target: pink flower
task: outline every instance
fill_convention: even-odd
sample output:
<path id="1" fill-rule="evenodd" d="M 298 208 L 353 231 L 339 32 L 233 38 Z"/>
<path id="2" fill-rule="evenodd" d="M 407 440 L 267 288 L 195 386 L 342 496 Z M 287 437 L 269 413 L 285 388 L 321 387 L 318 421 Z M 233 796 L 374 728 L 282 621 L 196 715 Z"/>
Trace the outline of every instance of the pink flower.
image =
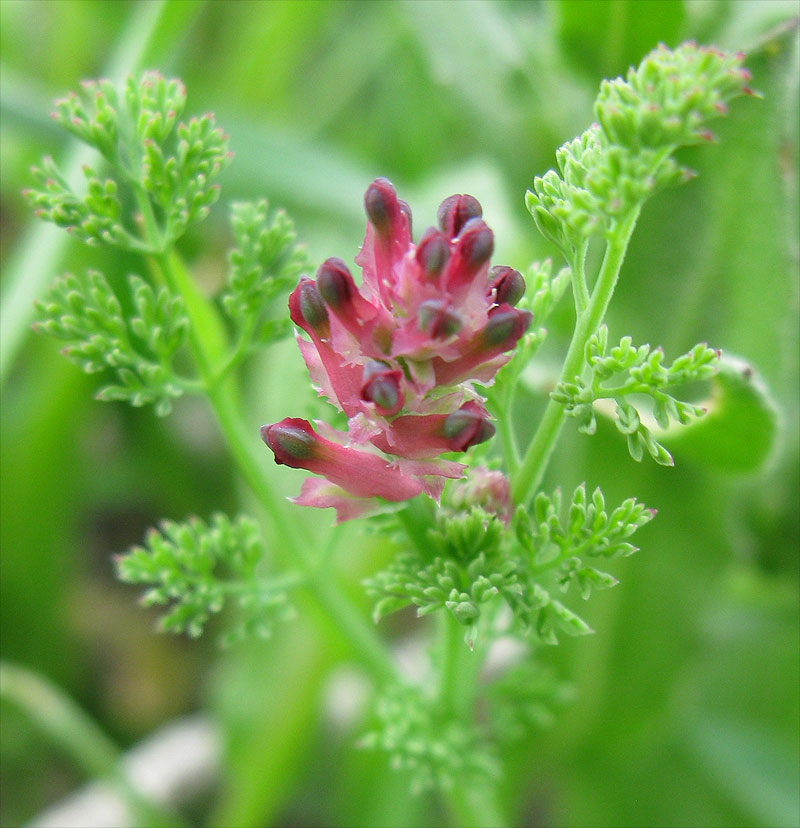
<path id="1" fill-rule="evenodd" d="M 376 179 L 364 195 L 368 220 L 365 241 L 355 261 L 362 268 L 362 285 L 358 288 L 348 266 L 336 257 L 321 263 L 314 280 L 303 276 L 288 300 L 291 318 L 310 338 L 296 337 L 314 387 L 348 417 L 348 434 L 331 433 L 333 441 L 320 436 L 306 421 L 289 419 L 262 429 L 262 436 L 275 453 L 276 461 L 323 475 L 326 480 L 307 480 L 296 503 L 335 507 L 340 521 L 375 507 L 374 498 L 400 502 L 424 491 L 437 497 L 445 477 L 461 477 L 464 465 L 434 459 L 446 452 L 461 452 L 490 438 L 495 431 L 472 383 L 490 383 L 530 324 L 531 313 L 514 307 L 526 290 L 521 273 L 508 267 L 488 267 L 495 239 L 483 219 L 480 204 L 470 195 L 454 195 L 444 201 L 437 212 L 439 228 L 429 228 L 415 245 L 411 238 L 411 212 L 386 179 Z"/>

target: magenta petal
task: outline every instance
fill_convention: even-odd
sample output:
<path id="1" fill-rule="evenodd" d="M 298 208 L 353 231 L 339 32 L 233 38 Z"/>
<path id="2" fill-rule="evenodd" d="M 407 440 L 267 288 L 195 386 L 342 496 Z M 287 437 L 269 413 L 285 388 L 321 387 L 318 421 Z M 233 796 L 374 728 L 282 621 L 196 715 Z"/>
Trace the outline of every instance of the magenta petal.
<path id="1" fill-rule="evenodd" d="M 356 497 L 347 493 L 344 489 L 322 478 L 306 478 L 303 482 L 300 494 L 294 498 L 290 498 L 291 502 L 299 505 L 320 508 L 326 508 L 333 507 L 336 511 L 336 524 L 375 512 L 380 506 L 380 502 L 372 498 Z"/>

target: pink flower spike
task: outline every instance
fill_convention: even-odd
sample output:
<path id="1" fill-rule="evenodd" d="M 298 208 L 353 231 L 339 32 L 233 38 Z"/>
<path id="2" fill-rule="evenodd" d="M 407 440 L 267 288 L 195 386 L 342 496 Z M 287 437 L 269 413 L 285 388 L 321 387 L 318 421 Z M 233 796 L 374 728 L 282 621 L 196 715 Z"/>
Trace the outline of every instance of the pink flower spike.
<path id="1" fill-rule="evenodd" d="M 288 499 L 297 505 L 321 508 L 334 508 L 336 512 L 335 524 L 365 516 L 375 512 L 380 508 L 380 502 L 372 498 L 356 497 L 347 493 L 344 489 L 322 478 L 308 477 L 303 482 L 300 493 L 297 497 Z"/>
<path id="2" fill-rule="evenodd" d="M 398 502 L 412 498 L 423 491 L 422 482 L 410 475 L 405 473 L 375 454 L 339 445 L 318 435 L 308 421 L 298 418 L 286 418 L 278 423 L 261 427 L 262 440 L 272 449 L 277 463 L 323 475 L 330 481 L 356 497 L 380 497 L 387 501 Z"/>

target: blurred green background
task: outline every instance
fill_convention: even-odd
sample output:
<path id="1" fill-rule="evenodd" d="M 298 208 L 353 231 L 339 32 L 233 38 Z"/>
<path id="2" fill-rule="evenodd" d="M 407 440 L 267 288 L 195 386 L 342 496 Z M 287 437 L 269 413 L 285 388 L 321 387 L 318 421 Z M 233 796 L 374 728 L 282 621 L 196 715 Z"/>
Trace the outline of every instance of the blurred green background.
<path id="1" fill-rule="evenodd" d="M 333 726 L 323 711 L 338 653 L 303 619 L 280 628 L 272 641 L 220 654 L 210 636 L 196 643 L 152 634 L 154 616 L 137 607 L 135 591 L 114 582 L 110 555 L 140 541 L 146 528 L 159 520 L 248 506 L 204 407 L 188 400 L 169 418 L 92 400 L 94 381 L 58 356 L 56 343 L 28 335 L 30 303 L 59 272 L 96 266 L 114 279 L 142 266 L 133 258 L 82 248 L 52 228 L 35 226 L 20 195 L 38 158 L 74 159 L 75 147 L 49 120 L 50 101 L 90 78 L 136 64 L 183 78 L 189 93 L 188 112 L 214 110 L 237 156 L 222 178 L 222 202 L 182 246 L 203 285 L 212 291 L 224 277 L 229 236 L 225 201 L 264 196 L 289 210 L 315 262 L 333 254 L 351 262 L 363 234 L 362 192 L 375 175 L 388 175 L 414 210 L 417 233 L 434 222 L 436 204 L 453 191 L 476 195 L 497 238 L 496 260 L 519 267 L 556 252 L 538 237 L 522 203 L 526 186 L 553 164 L 555 148 L 587 127 L 600 78 L 620 74 L 660 41 L 673 46 L 686 38 L 751 53 L 747 63 L 764 100 L 736 100 L 714 146 L 685 152 L 684 160 L 701 173 L 695 182 L 655 198 L 643 212 L 608 320 L 612 334 L 663 345 L 670 359 L 702 339 L 752 362 L 770 389 L 780 412 L 777 441 L 764 468 L 752 469 L 745 449 L 760 436 L 759 412 L 747 410 L 706 440 L 674 445 L 676 469 L 634 463 L 611 427 L 590 439 L 568 424 L 545 485 L 600 484 L 612 502 L 634 494 L 660 513 L 638 539 L 642 551 L 616 569 L 622 583 L 587 606 L 595 637 L 568 641 L 542 656 L 577 687 L 577 697 L 549 732 L 532 734 L 508 757 L 503 796 L 517 824 L 537 826 L 782 826 L 800 823 L 798 811 L 798 420 L 797 3 L 762 0 L 563 0 L 559 2 L 343 2 L 127 2 L 4 0 L 0 2 L 2 185 L 2 654 L 51 678 L 79 701 L 123 748 L 187 711 L 205 710 L 221 727 L 226 752 L 223 777 L 194 814 L 198 824 L 226 826 L 443 824 L 433 799 L 413 799 L 382 757 L 353 749 L 360 723 Z M 3 706 L 1 824 L 18 826 L 86 781 L 79 771 L 10 705 Z M 304 412 L 310 399 L 295 346 L 289 341 L 253 363 L 245 385 L 254 426 Z M 369 611 L 359 583 L 386 559 L 382 544 L 351 526 L 338 565 L 353 597 Z M 544 374 L 555 368 L 572 326 L 566 304 L 539 361 Z M 523 390 L 516 411 L 521 432 L 534 426 L 542 396 Z M 387 636 L 419 631 L 422 623 L 405 617 L 385 623 Z M 298 474 L 269 467 L 288 494 L 298 490 Z"/>

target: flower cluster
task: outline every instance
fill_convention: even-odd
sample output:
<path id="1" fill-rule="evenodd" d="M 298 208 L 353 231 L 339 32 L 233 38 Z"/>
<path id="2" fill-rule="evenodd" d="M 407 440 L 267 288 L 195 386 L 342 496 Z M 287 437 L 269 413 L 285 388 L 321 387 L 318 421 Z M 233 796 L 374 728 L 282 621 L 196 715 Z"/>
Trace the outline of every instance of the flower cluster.
<path id="1" fill-rule="evenodd" d="M 275 454 L 276 462 L 323 476 L 305 480 L 296 504 L 336 508 L 339 522 L 375 509 L 377 498 L 397 503 L 424 492 L 438 499 L 446 478 L 461 478 L 465 465 L 440 458 L 446 452 L 461 452 L 492 437 L 495 429 L 473 382 L 489 384 L 531 322 L 531 313 L 514 307 L 526 291 L 523 276 L 511 267 L 489 267 L 495 239 L 475 198 L 454 194 L 439 205 L 438 228 L 428 228 L 416 245 L 412 242 L 410 209 L 388 180 L 379 178 L 366 190 L 365 207 L 368 219 L 365 241 L 355 261 L 364 271 L 360 290 L 343 260 L 331 257 L 320 265 L 315 280 L 303 276 L 288 300 L 292 321 L 310 337 L 296 339 L 316 389 L 347 415 L 348 432 L 336 432 L 324 423 L 289 418 L 261 428 L 262 437 Z"/>

